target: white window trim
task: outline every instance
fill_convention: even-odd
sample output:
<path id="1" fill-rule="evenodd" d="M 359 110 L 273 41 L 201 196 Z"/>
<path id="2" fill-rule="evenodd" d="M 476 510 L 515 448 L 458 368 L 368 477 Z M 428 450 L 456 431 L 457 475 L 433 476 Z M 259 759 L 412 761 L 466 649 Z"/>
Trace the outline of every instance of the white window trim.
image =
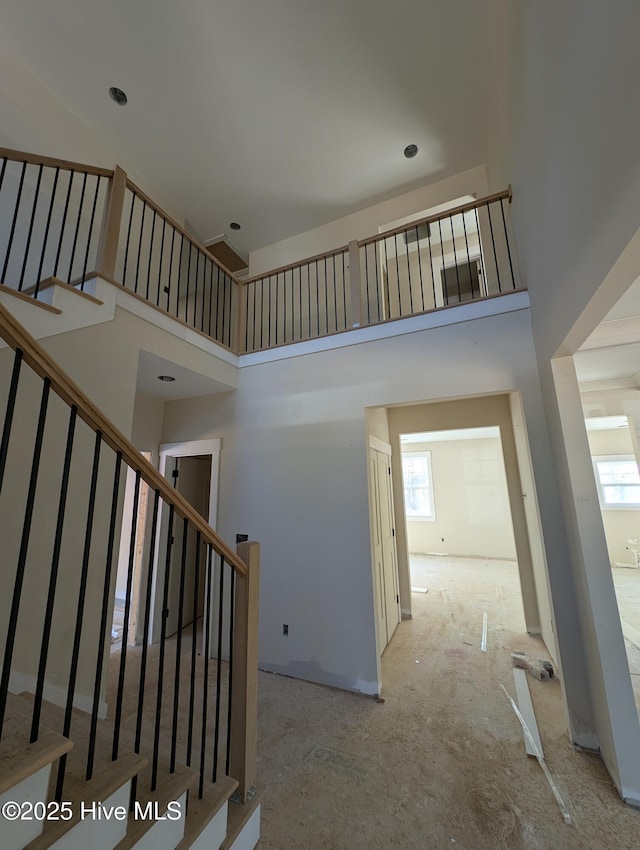
<path id="1" fill-rule="evenodd" d="M 406 497 L 404 502 L 405 506 L 406 522 L 436 522 L 436 511 L 431 458 L 431 450 L 416 450 L 414 451 L 402 451 L 402 458 L 407 457 L 426 457 L 429 481 L 429 489 L 431 494 L 432 516 L 411 516 L 406 513 Z M 403 496 L 404 498 L 407 487 L 404 481 L 404 474 L 403 476 Z"/>
<path id="2" fill-rule="evenodd" d="M 636 511 L 640 510 L 640 502 L 631 504 L 622 505 L 610 504 L 606 503 L 602 484 L 600 478 L 597 465 L 598 462 L 625 461 L 636 461 L 634 454 L 617 454 L 615 455 L 602 455 L 592 456 L 592 461 L 595 481 L 598 493 L 601 510 L 611 511 L 627 510 Z"/>

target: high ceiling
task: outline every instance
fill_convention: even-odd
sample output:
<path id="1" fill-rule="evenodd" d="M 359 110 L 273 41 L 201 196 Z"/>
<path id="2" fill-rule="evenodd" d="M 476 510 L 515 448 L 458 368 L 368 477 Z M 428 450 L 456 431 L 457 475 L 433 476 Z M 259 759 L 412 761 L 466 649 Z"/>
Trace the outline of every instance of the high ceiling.
<path id="1" fill-rule="evenodd" d="M 202 241 L 227 232 L 230 221 L 240 222 L 243 230 L 231 236 L 244 252 L 278 241 L 412 188 L 484 162 L 489 108 L 490 0 L 134 0 L 3 0 L 0 46 L 13 53 L 117 153 L 120 163 L 180 210 Z M 128 106 L 118 107 L 107 96 L 108 87 L 117 86 L 128 94 Z M 403 148 L 413 142 L 420 148 L 415 160 L 403 158 Z"/>

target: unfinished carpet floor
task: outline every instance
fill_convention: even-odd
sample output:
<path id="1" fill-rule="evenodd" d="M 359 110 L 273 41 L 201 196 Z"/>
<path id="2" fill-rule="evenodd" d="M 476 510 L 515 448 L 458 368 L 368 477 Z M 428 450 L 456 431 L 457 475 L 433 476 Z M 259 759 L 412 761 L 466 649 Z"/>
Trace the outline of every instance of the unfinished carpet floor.
<path id="1" fill-rule="evenodd" d="M 260 674 L 260 706 L 259 779 L 268 786 L 263 808 L 261 850 L 363 850 L 455 848 L 462 850 L 529 850 L 634 850 L 640 846 L 640 811 L 623 805 L 599 757 L 575 750 L 568 740 L 559 682 L 528 680 L 547 765 L 571 815 L 572 825 L 566 825 L 539 764 L 525 753 L 521 727 L 500 684 L 514 696 L 511 650 L 521 650 L 535 656 L 546 654 L 543 642 L 524 634 L 516 564 L 509 562 L 440 558 L 421 565 L 418 584 L 429 592 L 413 594 L 413 619 L 402 621 L 383 657 L 384 704 L 363 696 L 265 673 Z M 487 613 L 487 652 L 481 651 L 483 612 Z"/>

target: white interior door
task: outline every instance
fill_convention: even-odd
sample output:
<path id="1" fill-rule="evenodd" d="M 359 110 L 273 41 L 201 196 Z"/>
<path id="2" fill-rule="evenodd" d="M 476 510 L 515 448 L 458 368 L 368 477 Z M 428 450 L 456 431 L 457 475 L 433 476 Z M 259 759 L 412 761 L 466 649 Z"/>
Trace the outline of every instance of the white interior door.
<path id="1" fill-rule="evenodd" d="M 380 639 L 380 652 L 382 652 L 390 640 L 401 618 L 400 610 L 397 565 L 391 478 L 390 457 L 382 452 L 370 447 L 370 455 L 372 490 L 372 500 L 371 509 L 375 579 L 377 587 L 377 605 L 378 631 Z"/>

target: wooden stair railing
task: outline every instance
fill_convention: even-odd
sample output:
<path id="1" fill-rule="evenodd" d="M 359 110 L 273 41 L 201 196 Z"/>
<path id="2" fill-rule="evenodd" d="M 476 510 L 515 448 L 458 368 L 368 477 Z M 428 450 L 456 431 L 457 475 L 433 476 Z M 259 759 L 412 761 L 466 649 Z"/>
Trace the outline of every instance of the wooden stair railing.
<path id="1" fill-rule="evenodd" d="M 240 781 L 244 799 L 255 782 L 258 584 L 258 544 L 243 544 L 237 555 L 197 512 L 139 452 L 1 303 L 0 336 L 9 348 L 0 349 L 0 384 L 5 393 L 5 411 L 0 440 L 0 527 L 5 553 L 4 577 L 11 582 L 10 552 L 17 552 L 11 600 L 3 632 L 6 638 L 0 688 L 0 729 L 4 718 L 12 672 L 34 673 L 34 709 L 30 738 L 37 741 L 42 704 L 50 683 L 49 664 L 56 666 L 52 681 L 68 675 L 62 735 L 69 737 L 78 702 L 93 691 L 86 779 L 91 778 L 96 760 L 105 757 L 97 731 L 110 655 L 108 637 L 115 586 L 116 540 L 122 518 L 125 469 L 135 474 L 134 507 L 130 530 L 123 528 L 123 540 L 130 540 L 123 644 L 118 659 L 115 717 L 112 704 L 106 721 L 113 734 L 109 757 L 116 760 L 123 746 L 149 758 L 152 791 L 162 771 L 174 772 L 181 764 L 199 769 L 199 796 L 225 772 Z M 153 516 L 141 570 L 144 575 L 141 609 L 145 615 L 141 650 L 127 650 L 126 633 L 130 604 L 141 481 L 149 487 L 149 511 Z M 170 574 L 179 577 L 178 630 L 172 639 L 166 635 Z M 147 642 L 152 629 L 151 606 L 154 580 L 159 603 L 160 643 Z M 56 796 L 61 800 L 67 755 L 60 759 Z M 32 642 L 40 641 L 38 670 L 24 658 L 34 658 Z M 55 524 L 55 533 L 43 557 L 43 542 Z M 84 446 L 89 453 L 86 459 L 73 454 Z M 68 634 L 67 644 L 60 644 L 61 628 Z M 54 435 L 63 437 L 59 447 L 54 446 Z M 58 518 L 53 524 L 41 511 Z M 191 607 L 184 601 L 191 592 Z"/>

